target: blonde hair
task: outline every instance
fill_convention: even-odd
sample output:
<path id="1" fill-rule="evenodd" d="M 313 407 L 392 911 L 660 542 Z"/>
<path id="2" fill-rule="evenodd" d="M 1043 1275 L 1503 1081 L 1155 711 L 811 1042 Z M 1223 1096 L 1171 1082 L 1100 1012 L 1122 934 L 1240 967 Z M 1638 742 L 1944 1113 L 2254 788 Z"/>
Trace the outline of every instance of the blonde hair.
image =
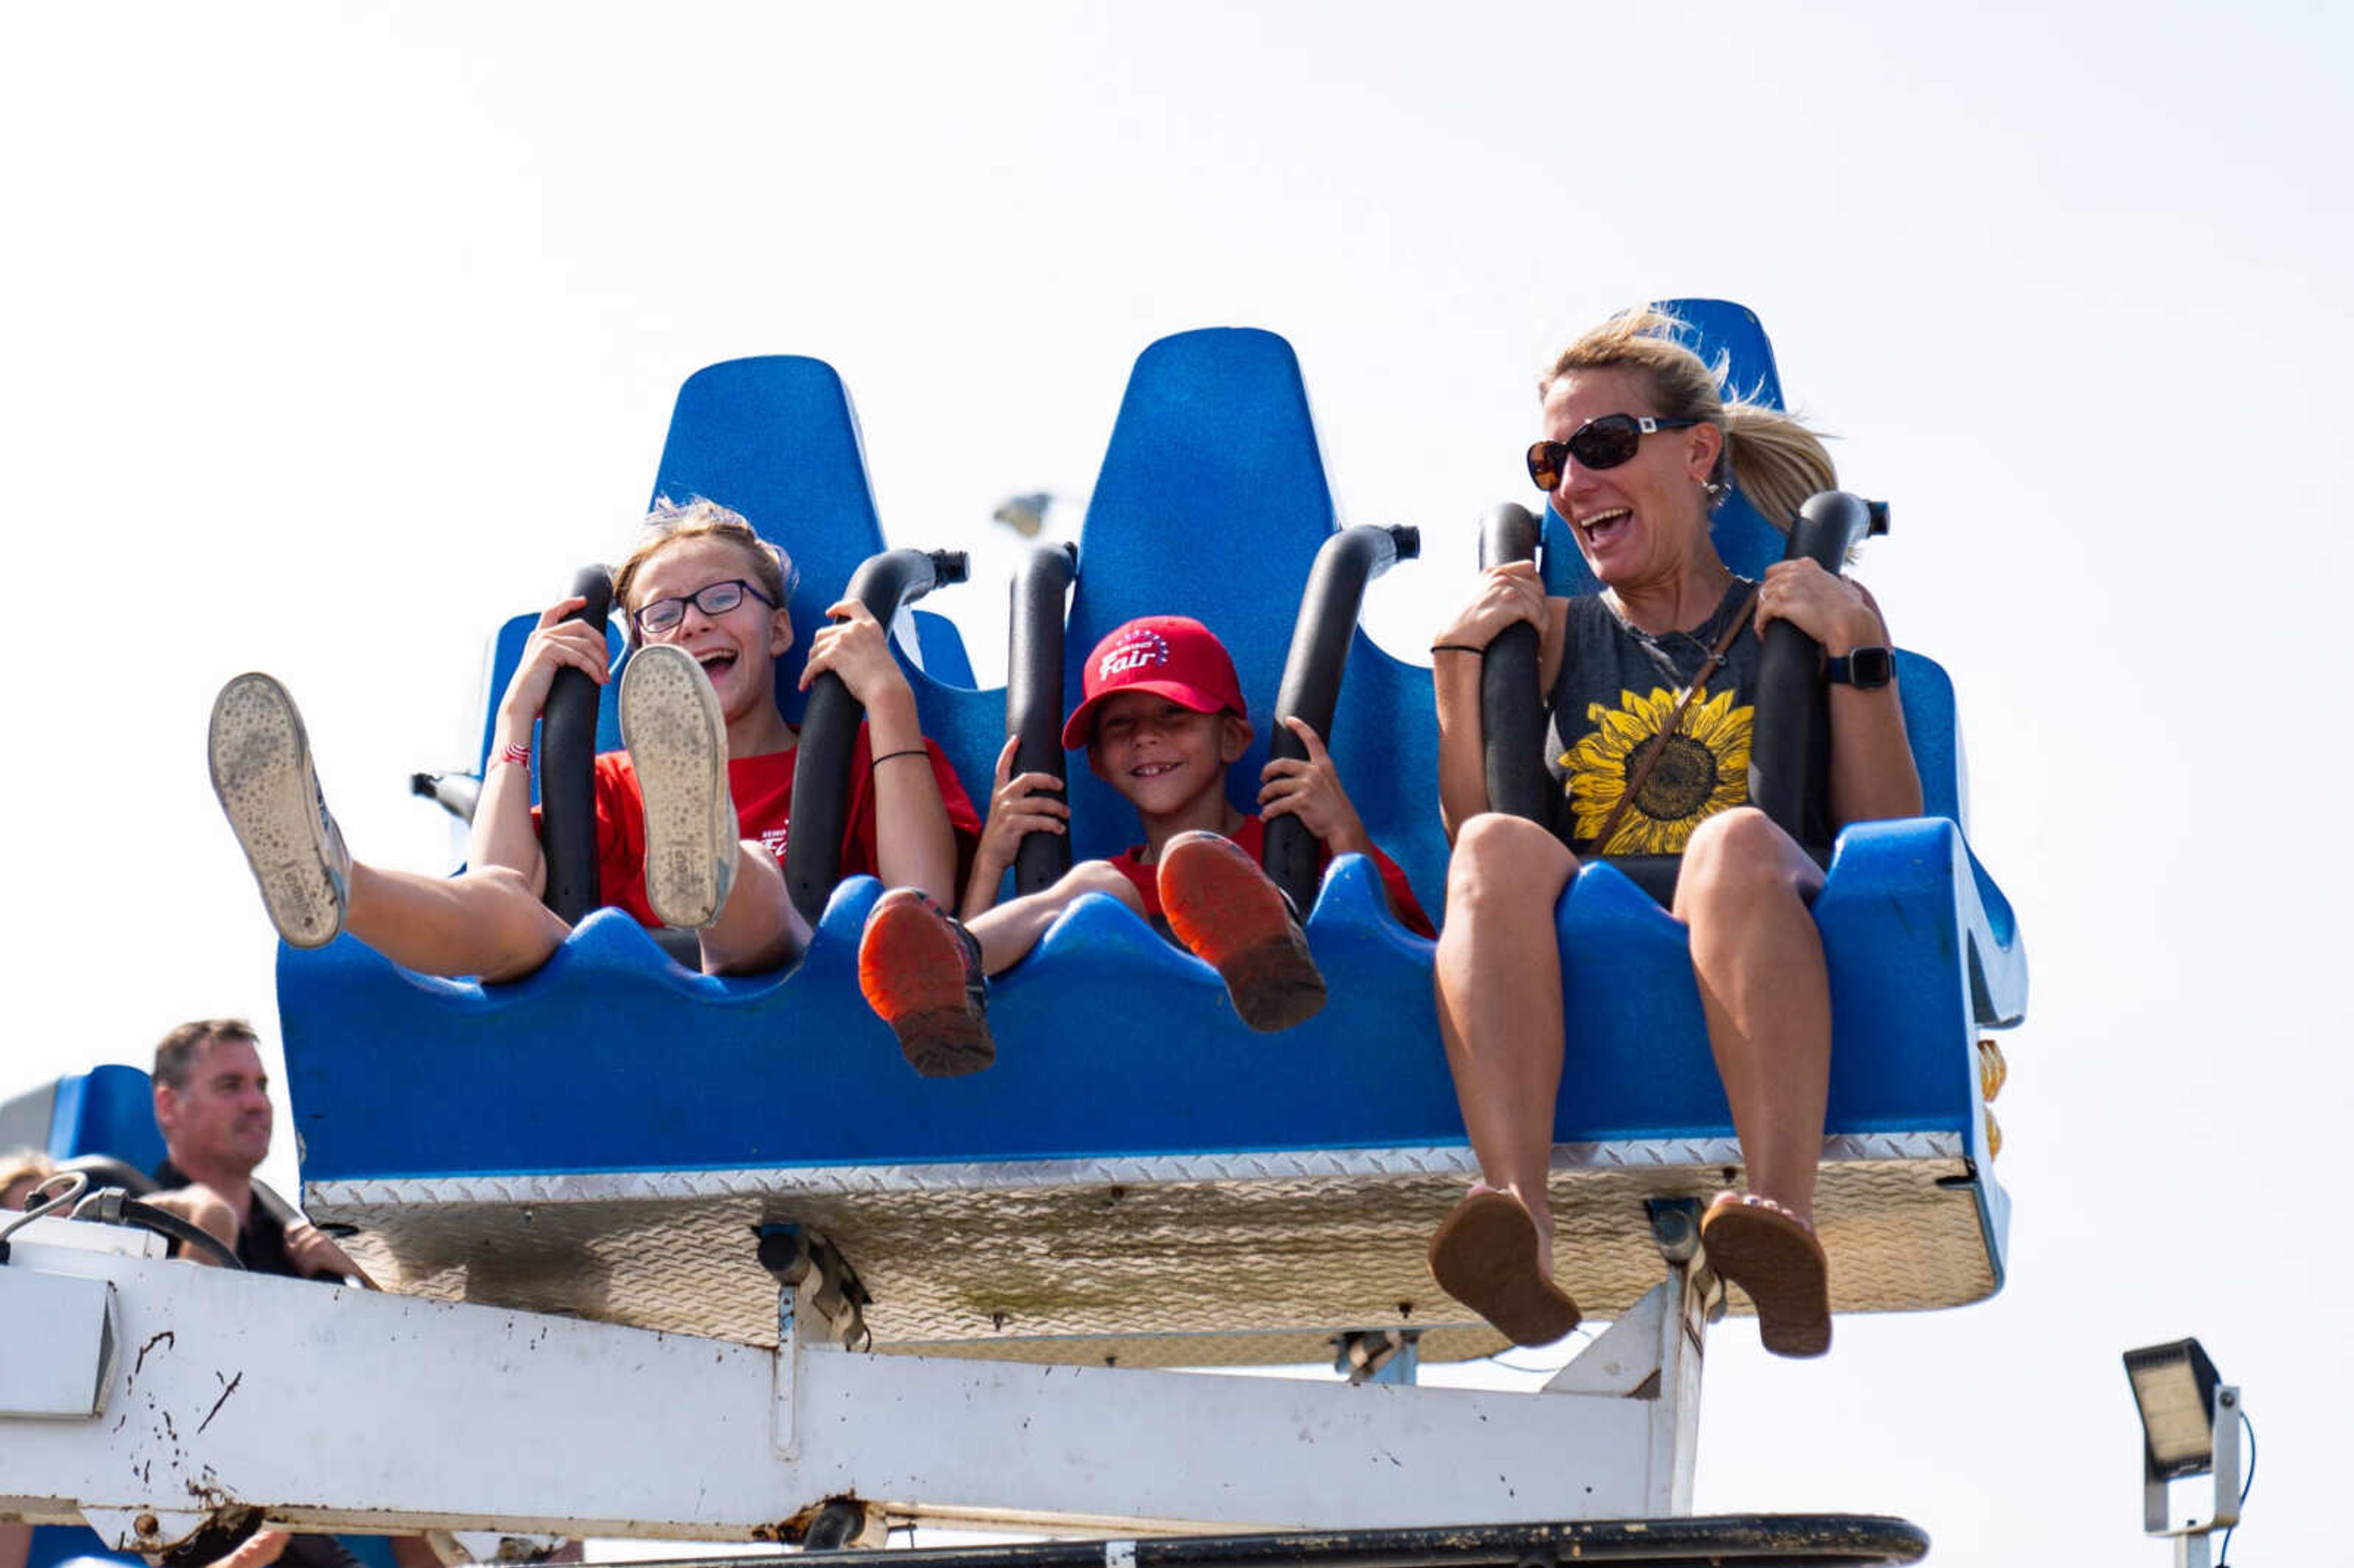
<path id="1" fill-rule="evenodd" d="M 743 515 L 711 500 L 695 496 L 681 505 L 663 496 L 658 496 L 645 519 L 642 538 L 614 572 L 612 597 L 615 607 L 626 609 L 634 577 L 656 554 L 678 541 L 701 537 L 722 538 L 741 547 L 751 565 L 758 585 L 778 609 L 786 609 L 798 575 L 788 555 L 760 536 Z M 635 641 L 634 618 L 624 613 L 625 634 Z"/>
<path id="2" fill-rule="evenodd" d="M 4 1200 L 9 1189 L 30 1178 L 35 1187 L 59 1170 L 58 1163 L 45 1153 L 26 1148 L 0 1155 L 0 1200 Z M 0 1209 L 5 1209 L 5 1203 L 0 1203 Z"/>
<path id="3" fill-rule="evenodd" d="M 1728 401 L 1719 390 L 1729 362 L 1712 367 L 1686 344 L 1687 323 L 1654 306 L 1628 309 L 1581 335 L 1559 355 L 1538 386 L 1541 398 L 1564 376 L 1582 371 L 1627 370 L 1641 376 L 1656 418 L 1696 418 L 1719 428 L 1723 444 L 1708 481 L 1712 503 L 1722 501 L 1730 484 L 1736 484 L 1762 516 L 1787 533 L 1806 498 L 1836 486 L 1835 467 L 1819 434 L 1781 410 L 1738 395 Z"/>

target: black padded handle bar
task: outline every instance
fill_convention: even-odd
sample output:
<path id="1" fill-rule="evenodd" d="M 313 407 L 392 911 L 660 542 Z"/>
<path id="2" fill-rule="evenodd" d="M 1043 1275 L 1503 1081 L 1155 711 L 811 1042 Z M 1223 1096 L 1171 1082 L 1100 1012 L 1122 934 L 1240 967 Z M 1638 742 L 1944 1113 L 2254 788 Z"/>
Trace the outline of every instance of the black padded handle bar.
<path id="1" fill-rule="evenodd" d="M 1076 546 L 1065 542 L 1034 546 L 1027 551 L 1012 582 L 1008 651 L 1007 733 L 1018 740 L 1012 773 L 1043 772 L 1066 783 L 1066 754 L 1061 741 L 1065 674 L 1066 597 L 1076 572 Z M 1013 871 L 1016 895 L 1034 893 L 1053 885 L 1071 869 L 1072 856 L 1068 833 L 1034 832 L 1025 834 L 1017 847 Z"/>
<path id="2" fill-rule="evenodd" d="M 558 917 L 574 926 L 599 906 L 593 782 L 599 684 L 584 672 L 566 666 L 556 673 L 540 719 L 541 839 L 546 874 L 544 902 Z M 606 630 L 613 585 L 604 566 L 591 565 L 576 571 L 568 594 L 587 601 L 564 620 L 586 622 L 602 637 Z"/>
<path id="3" fill-rule="evenodd" d="M 1810 822 L 1808 809 L 1827 797 L 1829 735 L 1827 687 L 1821 678 L 1821 649 L 1814 640 L 1784 620 L 1767 626 L 1761 650 L 1748 786 L 1750 801 L 1803 846 L 1820 848 L 1827 834 L 1827 814 L 1819 810 Z M 1887 507 L 1840 491 L 1824 491 L 1804 502 L 1790 532 L 1784 559 L 1811 558 L 1831 574 L 1840 573 L 1851 550 L 1864 537 L 1887 532 Z"/>
<path id="4" fill-rule="evenodd" d="M 1540 688 L 1540 636 L 1536 627 L 1517 622 L 1494 637 L 1481 661 L 1481 715 L 1488 809 L 1542 823 L 1549 822 L 1550 781 L 1543 764 L 1544 694 Z M 1481 522 L 1479 561 L 1482 570 L 1511 562 L 1534 560 L 1541 534 L 1538 519 L 1523 506 L 1508 503 L 1492 509 Z"/>
<path id="5" fill-rule="evenodd" d="M 1281 721 L 1287 717 L 1300 717 L 1329 747 L 1338 697 L 1367 584 L 1400 560 L 1417 556 L 1420 533 L 1411 526 L 1351 525 L 1328 538 L 1320 548 L 1304 592 L 1278 689 L 1270 732 L 1270 759 L 1305 759 L 1307 745 Z M 1313 832 L 1295 815 L 1283 815 L 1267 822 L 1262 853 L 1263 867 L 1304 918 L 1312 906 L 1320 884 L 1320 846 Z"/>
<path id="6" fill-rule="evenodd" d="M 847 823 L 850 774 L 854 745 L 864 709 L 837 676 L 823 673 L 811 683 L 797 748 L 791 812 L 784 872 L 789 895 L 804 918 L 814 926 L 841 874 L 841 847 Z M 854 573 L 844 596 L 858 599 L 887 631 L 898 610 L 939 586 L 965 581 L 969 559 L 963 552 L 898 549 L 872 556 Z"/>

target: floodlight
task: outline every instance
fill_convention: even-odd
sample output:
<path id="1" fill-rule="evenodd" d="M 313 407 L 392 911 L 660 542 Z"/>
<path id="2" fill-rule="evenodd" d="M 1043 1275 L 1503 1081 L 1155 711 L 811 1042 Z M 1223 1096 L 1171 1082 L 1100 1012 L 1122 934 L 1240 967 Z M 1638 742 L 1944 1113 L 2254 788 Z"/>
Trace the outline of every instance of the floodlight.
<path id="1" fill-rule="evenodd" d="M 2195 1338 L 2125 1352 L 2124 1361 L 2146 1434 L 2146 1473 L 2153 1478 L 2172 1479 L 2209 1472 L 2212 1463 L 2214 1393 L 2220 1378 L 2211 1361 Z"/>
<path id="2" fill-rule="evenodd" d="M 2237 1387 L 2221 1383 L 2213 1363 L 2195 1338 L 2126 1351 L 2123 1359 L 2145 1434 L 2145 1529 L 2147 1533 L 2177 1538 L 2176 1562 L 2184 1568 L 2207 1568 L 2209 1532 L 2236 1525 L 2241 1495 L 2240 1425 L 2243 1417 Z M 2168 1528 L 2168 1481 L 2212 1472 L 2215 1478 L 2214 1511 L 2208 1520 Z"/>

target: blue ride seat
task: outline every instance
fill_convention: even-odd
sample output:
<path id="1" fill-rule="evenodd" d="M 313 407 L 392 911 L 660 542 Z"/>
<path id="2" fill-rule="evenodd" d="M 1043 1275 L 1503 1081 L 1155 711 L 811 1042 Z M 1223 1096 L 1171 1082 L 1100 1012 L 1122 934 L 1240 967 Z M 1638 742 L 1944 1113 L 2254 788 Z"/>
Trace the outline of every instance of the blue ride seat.
<path id="1" fill-rule="evenodd" d="M 1431 948 L 1392 919 L 1368 862 L 1346 856 L 1331 869 L 1308 927 L 1333 1000 L 1317 1019 L 1278 1037 L 1246 1031 L 1212 972 L 1107 898 L 1082 900 L 991 993 L 998 1064 L 961 1080 L 917 1080 L 855 991 L 855 941 L 879 888 L 863 877 L 837 888 L 804 961 L 781 976 L 724 981 L 680 970 L 623 915 L 597 912 L 538 975 L 497 989 L 408 976 L 350 940 L 280 962 L 290 1082 L 313 1213 L 361 1225 L 360 1254 L 404 1288 L 772 1342 L 773 1287 L 753 1257 L 752 1226 L 791 1222 L 826 1233 L 862 1276 L 877 1349 L 1176 1364 L 1313 1359 L 1334 1329 L 1414 1327 L 1430 1357 L 1479 1354 L 1501 1342 L 1430 1284 L 1421 1244 L 1473 1170 L 1430 1007 Z M 1972 1041 L 2023 1010 L 2024 970 L 2007 907 L 1970 858 L 1961 830 L 1950 689 L 1922 660 L 1902 676 L 1925 776 L 1946 758 L 1947 814 L 1845 834 L 1817 911 L 1832 966 L 1836 1038 L 1820 1212 L 1840 1309 L 1914 1309 L 1978 1299 L 2000 1284 L 2005 1203 L 1988 1169 Z M 1067 700 L 1076 700 L 1079 658 L 1112 625 L 1143 612 L 1197 614 L 1233 649 L 1258 736 L 1233 792 L 1247 807 L 1301 587 L 1336 519 L 1296 359 L 1272 334 L 1219 329 L 1165 338 L 1139 358 L 1089 509 L 1068 619 Z M 1560 908 L 1573 1048 L 1559 1114 L 1556 1199 L 1569 1282 L 1594 1313 L 1620 1311 L 1660 1277 L 1640 1200 L 1712 1192 L 1739 1159 L 1702 1028 L 1681 929 L 1612 868 L 1584 874 Z M 1361 813 L 1436 914 L 1444 881 L 1429 675 L 1355 638 L 1330 742 Z M 737 505 L 813 569 L 794 516 L 751 481 L 772 460 L 762 440 L 698 440 L 700 421 L 742 426 L 732 405 L 681 399 L 663 483 Z M 1005 733 L 1003 692 L 912 670 L 919 709 L 979 801 Z M 1076 853 L 1107 854 L 1139 837 L 1134 812 L 1071 758 Z M 843 397 L 832 446 L 835 493 L 864 499 L 865 478 Z M 674 464 L 679 450 L 712 453 L 710 467 Z M 718 367 L 757 379 L 780 361 Z"/>

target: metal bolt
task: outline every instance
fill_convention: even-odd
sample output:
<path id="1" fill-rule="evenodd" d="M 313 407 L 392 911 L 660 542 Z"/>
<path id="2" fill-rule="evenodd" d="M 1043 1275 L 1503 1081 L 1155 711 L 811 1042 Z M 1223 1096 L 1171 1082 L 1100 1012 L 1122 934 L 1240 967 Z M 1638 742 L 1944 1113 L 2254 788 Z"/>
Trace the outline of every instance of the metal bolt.
<path id="1" fill-rule="evenodd" d="M 159 1532 L 160 1523 L 156 1516 L 152 1513 L 140 1513 L 134 1520 L 134 1531 L 143 1538 L 153 1538 Z"/>

